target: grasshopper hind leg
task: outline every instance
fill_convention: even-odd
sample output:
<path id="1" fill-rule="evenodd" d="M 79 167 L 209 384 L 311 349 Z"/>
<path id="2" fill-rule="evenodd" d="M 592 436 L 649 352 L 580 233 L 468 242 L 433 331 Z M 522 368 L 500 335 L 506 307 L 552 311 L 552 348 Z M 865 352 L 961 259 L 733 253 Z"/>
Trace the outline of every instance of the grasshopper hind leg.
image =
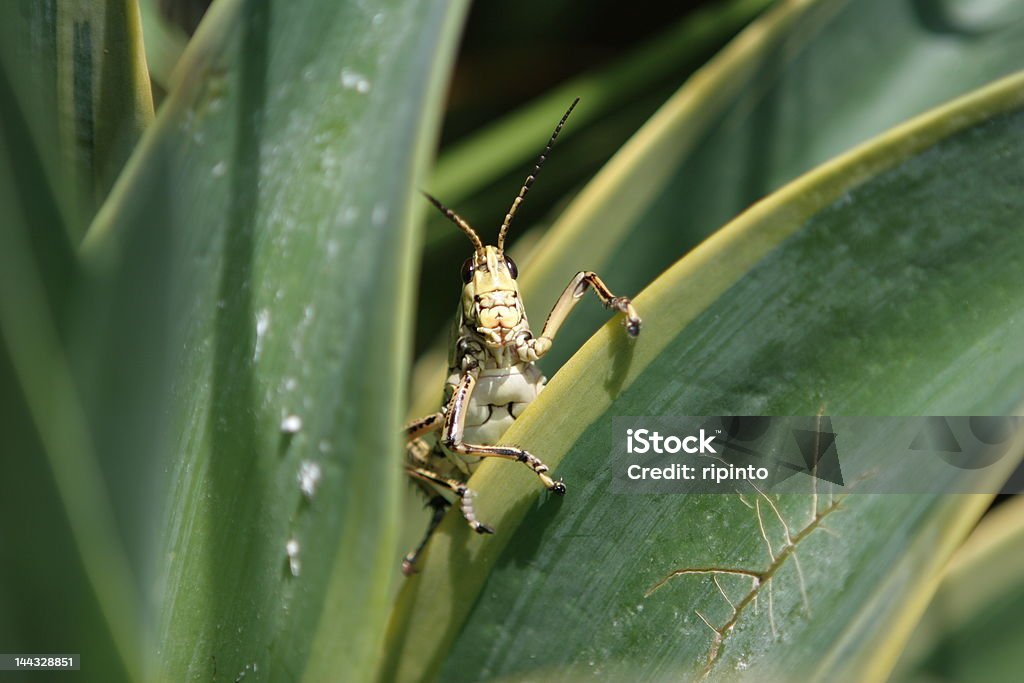
<path id="1" fill-rule="evenodd" d="M 480 522 L 476 519 L 473 499 L 476 494 L 461 481 L 447 477 L 427 467 L 406 466 L 406 474 L 415 479 L 433 485 L 438 496 L 442 490 L 446 490 L 457 496 L 463 516 L 471 528 L 478 533 L 485 534 L 494 534 L 494 529 L 487 525 Z"/>
<path id="2" fill-rule="evenodd" d="M 415 562 L 446 513 L 453 503 L 440 493 L 447 490 L 457 496 L 462 514 L 471 529 L 480 534 L 494 534 L 494 528 L 480 522 L 476 518 L 473 500 L 475 493 L 462 482 L 445 476 L 424 464 L 416 465 L 417 460 L 412 449 L 407 449 L 410 461 L 406 466 L 406 473 L 429 497 L 427 505 L 434 510 L 425 535 L 419 545 L 404 558 L 402 568 L 407 576 L 415 572 Z"/>
<path id="3" fill-rule="evenodd" d="M 410 576 L 416 572 L 416 561 L 451 505 L 449 501 L 442 496 L 436 495 L 428 501 L 427 506 L 433 510 L 430 522 L 422 539 L 415 549 L 409 552 L 402 561 L 402 571 L 405 576 Z"/>

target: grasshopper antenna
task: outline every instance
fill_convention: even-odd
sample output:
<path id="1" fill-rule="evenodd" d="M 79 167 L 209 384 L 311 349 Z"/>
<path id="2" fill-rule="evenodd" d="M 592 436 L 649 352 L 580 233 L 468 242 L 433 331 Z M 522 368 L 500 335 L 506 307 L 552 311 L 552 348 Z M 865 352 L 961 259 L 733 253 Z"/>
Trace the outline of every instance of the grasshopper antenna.
<path id="1" fill-rule="evenodd" d="M 459 227 L 469 238 L 472 242 L 476 251 L 481 252 L 484 250 L 484 245 L 472 227 L 463 219 L 445 206 L 437 199 L 426 192 L 421 191 L 423 195 L 449 219 Z"/>
<path id="2" fill-rule="evenodd" d="M 511 222 L 519 206 L 532 185 L 552 148 L 554 143 L 567 119 L 579 101 L 578 96 L 569 107 L 554 130 L 544 150 L 537 161 L 532 173 L 527 177 L 519 193 L 508 212 L 500 229 L 497 244 L 499 252 L 503 252 L 505 238 Z"/>

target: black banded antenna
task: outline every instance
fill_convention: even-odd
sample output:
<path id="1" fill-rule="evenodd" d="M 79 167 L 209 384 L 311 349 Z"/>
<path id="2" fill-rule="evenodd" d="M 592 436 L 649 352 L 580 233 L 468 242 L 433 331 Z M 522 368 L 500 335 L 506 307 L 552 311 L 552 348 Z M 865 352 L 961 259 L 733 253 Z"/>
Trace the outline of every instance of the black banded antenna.
<path id="1" fill-rule="evenodd" d="M 519 206 L 532 185 L 535 179 L 550 153 L 554 143 L 567 119 L 579 101 L 578 96 L 569 107 L 554 130 L 547 145 L 537 161 L 532 172 L 526 179 L 518 195 L 509 210 L 500 229 L 497 244 L 499 252 L 503 252 L 505 238 L 511 222 Z"/>
<path id="2" fill-rule="evenodd" d="M 446 207 L 436 198 L 426 192 L 422 192 L 426 198 L 446 216 L 450 220 L 458 226 L 469 238 L 472 242 L 476 251 L 481 252 L 484 250 L 484 245 L 475 231 L 468 223 L 454 212 Z"/>

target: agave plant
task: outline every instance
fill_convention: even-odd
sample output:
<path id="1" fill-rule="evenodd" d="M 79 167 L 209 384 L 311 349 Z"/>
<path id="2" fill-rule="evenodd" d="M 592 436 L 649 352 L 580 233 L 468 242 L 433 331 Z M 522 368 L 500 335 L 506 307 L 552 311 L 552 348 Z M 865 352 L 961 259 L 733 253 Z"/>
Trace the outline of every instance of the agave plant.
<path id="1" fill-rule="evenodd" d="M 1024 401 L 1024 241 L 1020 236 L 1024 103 L 1024 22 L 1019 3 L 910 0 L 728 0 L 707 5 L 615 63 L 599 65 L 434 154 L 466 2 L 216 0 L 187 44 L 133 1 L 17 2 L 0 8 L 1 333 L 6 478 L 0 501 L 0 651 L 79 654 L 88 681 L 442 681 L 640 680 L 1011 680 L 1020 665 L 1023 517 L 1019 501 L 1005 502 L 977 526 L 993 495 L 617 495 L 609 487 L 612 417 L 629 415 L 1017 415 Z M 595 304 L 581 305 L 542 364 L 552 381 L 503 439 L 541 454 L 570 488 L 564 500 L 542 494 L 529 472 L 489 461 L 473 476 L 480 512 L 500 533 L 478 538 L 451 514 L 431 541 L 418 576 L 400 577 L 401 556 L 422 530 L 425 514 L 402 480 L 400 427 L 406 416 L 436 409 L 444 371 L 442 330 L 454 306 L 464 245 L 451 225 L 428 215 L 418 189 L 428 189 L 478 224 L 501 214 L 560 113 L 576 95 L 582 102 L 562 137 L 515 249 L 524 300 L 538 320 L 577 269 L 601 271 L 617 292 L 635 293 L 645 330 L 632 344 Z M 996 492 L 1024 453 L 1016 450 L 980 476 Z M 153 116 L 153 90 L 166 93 Z"/>

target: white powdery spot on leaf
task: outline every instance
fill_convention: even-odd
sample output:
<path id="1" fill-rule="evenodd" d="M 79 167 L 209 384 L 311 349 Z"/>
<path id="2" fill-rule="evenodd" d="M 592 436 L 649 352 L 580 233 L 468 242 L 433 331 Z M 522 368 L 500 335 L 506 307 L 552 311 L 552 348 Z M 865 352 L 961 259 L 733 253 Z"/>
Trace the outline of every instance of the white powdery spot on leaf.
<path id="1" fill-rule="evenodd" d="M 280 427 L 281 431 L 286 434 L 296 434 L 302 429 L 302 419 L 298 416 L 293 414 L 285 417 L 282 421 Z"/>
<path id="2" fill-rule="evenodd" d="M 253 356 L 254 361 L 258 361 L 261 355 L 266 334 L 269 328 L 270 322 L 270 312 L 266 309 L 262 309 L 257 313 L 256 320 L 256 337 Z"/>
<path id="3" fill-rule="evenodd" d="M 290 538 L 286 543 L 286 552 L 289 562 L 289 567 L 291 574 L 295 577 L 299 577 L 301 570 L 301 562 L 299 558 L 300 550 L 300 543 L 294 538 Z"/>
<path id="4" fill-rule="evenodd" d="M 317 463 L 310 461 L 303 461 L 300 466 L 297 478 L 301 492 L 308 500 L 312 501 L 322 477 L 322 472 L 320 467 Z"/>
<path id="5" fill-rule="evenodd" d="M 354 90 L 361 94 L 367 94 L 371 88 L 371 84 L 367 78 L 355 70 L 346 67 L 341 70 L 340 79 L 342 86 L 346 89 Z"/>

